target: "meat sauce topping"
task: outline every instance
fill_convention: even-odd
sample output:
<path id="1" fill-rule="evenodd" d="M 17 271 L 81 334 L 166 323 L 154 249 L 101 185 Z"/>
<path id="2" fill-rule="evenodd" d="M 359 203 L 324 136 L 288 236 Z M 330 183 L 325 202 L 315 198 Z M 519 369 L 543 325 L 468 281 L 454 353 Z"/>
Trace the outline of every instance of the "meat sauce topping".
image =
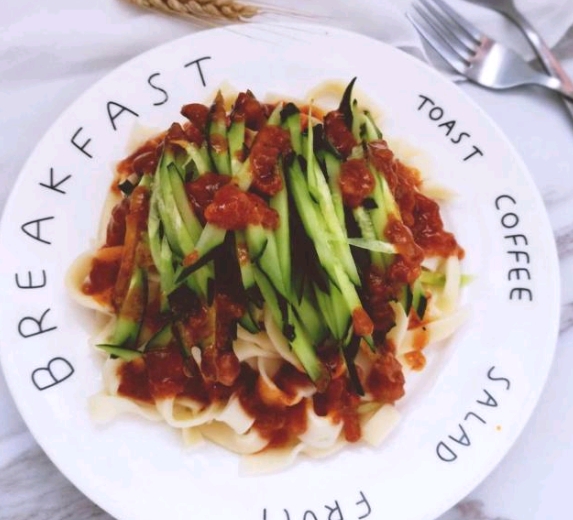
<path id="1" fill-rule="evenodd" d="M 250 91 L 247 91 L 239 94 L 235 102 L 231 116 L 231 121 L 244 121 L 247 128 L 256 132 L 264 126 L 270 113 L 269 106 L 264 104 L 260 103 Z"/>
<path id="2" fill-rule="evenodd" d="M 94 257 L 89 275 L 82 285 L 82 292 L 95 298 L 96 300 L 105 305 L 110 305 L 114 288 L 119 271 L 121 256 L 109 258 L 102 258 Z"/>
<path id="3" fill-rule="evenodd" d="M 217 191 L 212 201 L 206 208 L 204 214 L 206 221 L 217 225 L 222 228 L 229 230 L 236 230 L 245 229 L 249 224 L 260 225 L 269 229 L 277 229 L 279 222 L 279 216 L 275 209 L 270 208 L 264 200 L 253 193 L 245 192 L 241 190 L 234 184 L 227 184 Z"/>
<path id="4" fill-rule="evenodd" d="M 307 430 L 307 410 L 342 424 L 345 440 L 355 442 L 362 438 L 358 409 L 361 398 L 349 376 L 340 350 L 326 344 L 316 350 L 328 373 L 327 383 L 309 399 L 296 397 L 312 384 L 308 376 L 286 362 L 271 379 L 290 404 L 278 403 L 265 394 L 262 378 L 248 363 L 239 361 L 232 348 L 235 322 L 246 312 L 242 299 L 220 287 L 216 288 L 211 309 L 201 304 L 186 286 L 181 286 L 169 296 L 171 315 L 162 318 L 158 297 L 149 301 L 142 328 L 152 334 L 174 319 L 174 337 L 167 347 L 147 352 L 141 357 L 120 365 L 118 394 L 147 403 L 173 396 L 191 398 L 204 406 L 228 400 L 232 394 L 237 395 L 244 409 L 254 420 L 254 429 L 273 446 L 286 446 Z M 347 159 L 342 165 L 339 182 L 344 205 L 353 210 L 372 194 L 376 183 L 370 164 L 385 177 L 399 207 L 402 219 L 389 218 L 383 234 L 398 249 L 392 263 L 383 270 L 370 265 L 362 275 L 365 288 L 365 309 L 359 308 L 351 314 L 357 335 L 373 335 L 379 351 L 372 355 L 372 366 L 367 376 L 357 369 L 363 389 L 381 403 L 393 403 L 404 395 L 405 377 L 391 345 L 384 336 L 394 325 L 394 312 L 389 302 L 397 300 L 402 284 L 411 284 L 419 275 L 424 255 L 457 255 L 461 258 L 464 253 L 452 234 L 445 231 L 437 204 L 417 191 L 420 183 L 417 173 L 397 160 L 384 139 L 368 144 L 365 159 Z M 228 176 L 208 172 L 184 184 L 190 205 L 202 224 L 212 223 L 226 230 L 241 230 L 252 224 L 275 230 L 279 224 L 279 214 L 265 201 L 285 187 L 277 168 L 280 158 L 291 151 L 290 134 L 280 127 L 265 125 L 272 107 L 260 103 L 249 91 L 239 94 L 230 116 L 230 121 L 244 121 L 248 130 L 258 131 L 248 154 L 251 164 L 253 192 L 243 191 Z M 147 188 L 136 188 L 129 199 L 124 199 L 113 208 L 107 228 L 105 243 L 93 260 L 90 274 L 83 287 L 85 294 L 97 295 L 118 307 L 126 291 L 133 265 L 144 262 L 146 252 L 138 248 L 149 214 L 149 194 Z M 188 121 L 183 125 L 176 123 L 161 137 L 150 140 L 118 165 L 120 176 L 155 172 L 162 149 L 183 140 L 201 146 L 205 141 L 209 110 L 205 105 L 195 103 L 183 106 L 181 113 Z M 326 137 L 343 158 L 347 158 L 357 144 L 340 111 L 332 111 L 323 118 Z M 416 369 L 424 368 L 425 360 L 421 342 L 416 351 L 408 354 L 407 361 Z M 188 350 L 192 345 L 202 345 L 200 366 Z M 226 150 L 227 142 L 211 143 L 220 151 Z M 239 257 L 248 255 L 244 244 L 239 244 Z"/>
<path id="5" fill-rule="evenodd" d="M 118 308 L 126 292 L 133 266 L 138 259 L 142 263 L 149 263 L 140 239 L 141 235 L 147 227 L 147 220 L 149 208 L 149 193 L 147 189 L 142 187 L 136 187 L 129 200 L 125 198 L 113 208 L 106 232 L 106 241 L 93 258 L 90 271 L 82 286 L 84 294 L 90 295 L 101 303 Z"/>
<path id="6" fill-rule="evenodd" d="M 148 140 L 127 157 L 118 163 L 116 167 L 116 171 L 121 178 L 125 178 L 132 174 L 140 176 L 146 173 L 151 174 L 155 172 L 163 147 L 164 133 L 159 136 Z M 117 183 L 112 184 L 115 187 Z"/>
<path id="7" fill-rule="evenodd" d="M 185 183 L 185 188 L 189 199 L 195 213 L 202 223 L 205 224 L 205 217 L 204 213 L 207 207 L 212 203 L 216 193 L 224 186 L 230 182 L 231 177 L 210 172 L 208 172 L 193 181 Z"/>
<path id="8" fill-rule="evenodd" d="M 285 130 L 276 126 L 264 126 L 257 134 L 250 153 L 251 168 L 253 176 L 253 187 L 262 194 L 270 196 L 274 195 L 280 191 L 283 187 L 282 178 L 277 170 L 277 166 L 280 156 L 285 155 L 291 150 L 290 141 L 290 134 Z"/>
<path id="9" fill-rule="evenodd" d="M 276 403 L 269 404 L 259 386 L 261 376 L 246 362 L 240 363 L 237 374 L 229 385 L 192 375 L 194 370 L 188 368 L 189 360 L 184 360 L 177 345 L 173 342 L 168 348 L 148 353 L 143 357 L 121 365 L 119 395 L 151 403 L 158 399 L 176 396 L 191 398 L 204 406 L 225 401 L 233 394 L 237 395 L 244 410 L 255 419 L 253 427 L 261 436 L 269 440 L 272 447 L 285 446 L 307 430 L 307 407 L 312 407 L 317 415 L 330 418 L 335 423 L 342 422 L 345 439 L 349 442 L 357 442 L 362 437 L 358 411 L 360 399 L 345 376 L 333 378 L 324 392 L 315 394 L 310 402 L 304 399 L 292 405 Z M 404 395 L 404 378 L 400 365 L 392 354 L 384 354 L 374 365 L 366 382 L 366 390 L 372 393 L 381 403 L 392 403 Z M 308 389 L 311 384 L 307 376 L 290 365 L 283 365 L 272 380 L 279 389 L 294 398 L 300 390 Z"/>
<path id="10" fill-rule="evenodd" d="M 206 173 L 194 181 L 186 183 L 186 190 L 191 204 L 196 214 L 202 223 L 210 222 L 228 230 L 235 230 L 244 229 L 250 224 L 256 225 L 261 224 L 264 228 L 277 229 L 279 222 L 279 214 L 273 209 L 260 197 L 253 193 L 241 191 L 235 184 L 230 184 L 231 177 L 214 173 Z"/>
<path id="11" fill-rule="evenodd" d="M 353 209 L 362 205 L 363 201 L 373 192 L 375 185 L 375 180 L 373 175 L 370 171 L 366 160 L 362 159 L 350 159 L 342 164 L 339 182 L 342 194 L 344 204 L 348 207 Z"/>
<path id="12" fill-rule="evenodd" d="M 340 154 L 343 158 L 347 158 L 351 153 L 353 148 L 358 144 L 351 131 L 347 127 L 342 113 L 338 111 L 331 111 L 324 117 L 324 124 L 326 136 L 329 141 Z"/>
<path id="13" fill-rule="evenodd" d="M 454 254 L 463 259 L 464 251 L 457 243 L 452 233 L 445 231 L 438 204 L 415 189 L 421 184 L 416 171 L 408 167 L 394 157 L 385 140 L 369 142 L 368 151 L 373 164 L 385 177 L 399 207 L 403 222 L 411 230 L 414 241 L 424 250 L 427 255 L 436 255 L 447 256 Z"/>
<path id="14" fill-rule="evenodd" d="M 184 126 L 184 132 L 187 139 L 198 146 L 202 145 L 205 139 L 205 130 L 209 113 L 209 109 L 204 105 L 196 103 L 188 104 L 182 107 L 181 114 L 188 120 L 188 124 Z"/>

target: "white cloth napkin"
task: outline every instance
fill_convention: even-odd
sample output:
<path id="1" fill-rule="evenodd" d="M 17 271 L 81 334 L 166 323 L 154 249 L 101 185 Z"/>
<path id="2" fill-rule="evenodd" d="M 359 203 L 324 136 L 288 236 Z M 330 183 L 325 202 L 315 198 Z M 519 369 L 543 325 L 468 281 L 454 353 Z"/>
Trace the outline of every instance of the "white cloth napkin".
<path id="1" fill-rule="evenodd" d="M 32 0 L 6 0 L 0 18 L 0 86 L 7 82 L 21 82 L 27 79 L 52 80 L 58 77 L 71 76 L 99 69 L 109 69 L 130 57 L 156 45 L 201 29 L 201 27 L 173 17 L 157 15 L 119 0 L 100 0 L 88 3 L 75 0 L 52 0 L 42 3 Z M 307 0 L 303 2 L 291 0 L 263 0 L 267 6 L 308 14 L 303 20 L 334 25 L 361 32 L 412 52 L 421 49 L 420 39 L 403 14 L 410 8 L 411 0 Z M 550 45 L 554 46 L 573 25 L 573 0 L 516 0 L 516 4 L 535 24 Z M 532 53 L 520 34 L 499 14 L 473 5 L 464 0 L 451 0 L 451 5 L 470 17 L 476 24 L 531 57 Z M 256 19 L 279 24 L 297 18 L 288 14 L 280 15 L 270 13 Z M 255 4 L 261 0 L 251 0 Z"/>
<path id="2" fill-rule="evenodd" d="M 44 3 L 33 0 L 4 0 L 0 15 L 0 101 L 2 124 L 0 131 L 0 169 L 3 176 L 0 185 L 0 207 L 25 159 L 51 123 L 68 104 L 95 81 L 126 60 L 157 45 L 205 28 L 180 19 L 147 11 L 121 0 L 96 0 L 79 2 L 75 0 L 50 0 Z M 301 11 L 307 15 L 300 17 L 270 13 L 260 17 L 259 21 L 277 23 L 277 31 L 285 21 L 299 20 L 334 25 L 367 34 L 425 58 L 419 36 L 403 15 L 410 7 L 411 0 L 241 0 L 245 3 L 261 2 L 284 11 Z M 556 45 L 573 25 L 573 0 L 515 0 L 519 8 L 535 22 L 549 44 Z M 476 24 L 530 56 L 531 52 L 521 36 L 500 14 L 469 4 L 466 0 L 449 0 L 454 7 L 470 17 Z M 559 48 L 562 55 L 573 55 L 573 29 L 568 38 Z"/>

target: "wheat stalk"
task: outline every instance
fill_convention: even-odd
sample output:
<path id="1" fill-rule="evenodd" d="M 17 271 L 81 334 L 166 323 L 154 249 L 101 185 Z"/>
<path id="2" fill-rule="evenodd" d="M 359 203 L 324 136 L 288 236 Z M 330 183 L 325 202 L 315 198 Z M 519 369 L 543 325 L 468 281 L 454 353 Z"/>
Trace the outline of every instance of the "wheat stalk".
<path id="1" fill-rule="evenodd" d="M 253 5 L 243 4 L 234 0 L 125 0 L 131 3 L 142 7 L 165 12 L 169 14 L 187 17 L 197 21 L 203 21 L 208 20 L 217 21 L 230 21 L 235 22 L 246 21 L 262 13 L 263 9 Z"/>

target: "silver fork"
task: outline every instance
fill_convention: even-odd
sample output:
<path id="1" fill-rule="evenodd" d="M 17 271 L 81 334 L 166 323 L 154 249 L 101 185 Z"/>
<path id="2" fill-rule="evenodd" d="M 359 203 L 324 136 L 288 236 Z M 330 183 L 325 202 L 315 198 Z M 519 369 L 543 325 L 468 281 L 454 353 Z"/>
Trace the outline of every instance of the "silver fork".
<path id="1" fill-rule="evenodd" d="M 504 15 L 516 25 L 520 29 L 535 51 L 546 71 L 551 75 L 558 78 L 566 89 L 573 89 L 573 80 L 567 74 L 560 63 L 542 37 L 528 20 L 518 9 L 515 5 L 513 0 L 466 0 L 469 2 L 487 8 L 492 9 Z M 573 115 L 573 104 L 564 100 L 565 105 L 572 117 Z"/>
<path id="2" fill-rule="evenodd" d="M 477 84 L 494 89 L 506 89 L 523 85 L 538 85 L 557 92 L 573 102 L 573 89 L 566 89 L 560 80 L 537 71 L 514 51 L 484 34 L 441 0 L 419 0 L 418 4 L 413 4 L 415 15 L 406 14 L 408 18 L 424 39 L 457 71 Z"/>

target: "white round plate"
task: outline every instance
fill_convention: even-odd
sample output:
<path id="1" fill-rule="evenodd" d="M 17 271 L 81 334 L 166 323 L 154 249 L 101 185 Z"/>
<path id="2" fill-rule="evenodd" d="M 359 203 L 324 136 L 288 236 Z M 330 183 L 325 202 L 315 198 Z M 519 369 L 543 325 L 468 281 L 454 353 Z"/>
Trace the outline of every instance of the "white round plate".
<path id="1" fill-rule="evenodd" d="M 524 165 L 499 129 L 454 85 L 417 60 L 378 41 L 336 29 L 306 25 L 284 28 L 246 25 L 198 33 L 147 52 L 114 71 L 88 91 L 61 116 L 38 145 L 23 170 L 4 213 L 1 231 L 1 361 L 11 392 L 29 428 L 51 459 L 80 490 L 118 519 L 355 520 L 361 519 L 432 520 L 472 490 L 497 464 L 515 440 L 532 411 L 547 376 L 557 336 L 559 289 L 555 246 L 542 202 Z M 447 223 L 467 252 L 462 270 L 476 277 L 463 296 L 471 317 L 449 342 L 431 349 L 427 369 L 408 380 L 406 397 L 397 405 L 403 419 L 379 449 L 356 445 L 324 460 L 301 460 L 283 472 L 261 476 L 241 476 L 236 456 L 211 445 L 186 451 L 178 435 L 165 425 L 123 416 L 103 428 L 95 426 L 88 415 L 87 399 L 101 388 L 100 360 L 86 345 L 92 316 L 69 299 L 63 284 L 64 274 L 74 258 L 90 246 L 110 181 L 112 163 L 124 156 L 134 124 L 162 129 L 178 119 L 182 104 L 207 100 L 223 82 L 239 90 L 251 89 L 259 99 L 274 93 L 299 98 L 323 79 L 348 80 L 357 75 L 357 87 L 381 108 L 384 135 L 423 170 L 424 174 L 458 193 L 444 211 Z"/>

